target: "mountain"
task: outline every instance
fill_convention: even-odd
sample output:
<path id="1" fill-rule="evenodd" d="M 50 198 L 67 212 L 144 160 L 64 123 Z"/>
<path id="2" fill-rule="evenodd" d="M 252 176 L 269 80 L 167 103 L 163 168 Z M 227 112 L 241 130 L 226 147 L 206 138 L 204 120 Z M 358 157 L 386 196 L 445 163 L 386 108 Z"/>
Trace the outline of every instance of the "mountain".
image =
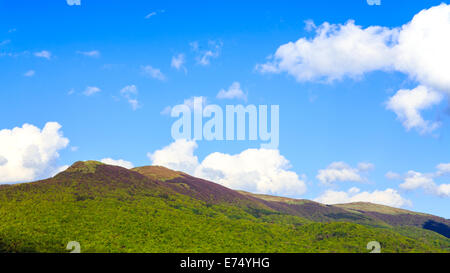
<path id="1" fill-rule="evenodd" d="M 379 241 L 383 252 L 450 252 L 450 220 L 431 215 L 369 203 L 355 203 L 335 205 L 326 205 L 307 200 L 255 194 L 229 189 L 218 184 L 159 166 L 138 167 L 130 170 L 93 161 L 75 163 L 65 171 L 51 178 L 35 182 L 0 186 L 0 252 L 66 252 L 65 247 L 70 240 L 80 242 L 82 252 L 327 252 L 369 252 L 366 248 L 368 241 Z"/>

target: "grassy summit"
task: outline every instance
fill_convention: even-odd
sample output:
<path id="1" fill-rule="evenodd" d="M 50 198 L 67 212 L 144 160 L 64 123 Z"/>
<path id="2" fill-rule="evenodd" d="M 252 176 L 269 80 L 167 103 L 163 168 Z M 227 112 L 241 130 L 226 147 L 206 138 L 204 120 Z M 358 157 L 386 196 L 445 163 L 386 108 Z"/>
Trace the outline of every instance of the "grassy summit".
<path id="1" fill-rule="evenodd" d="M 329 206 L 310 201 L 257 195 L 237 192 L 214 183 L 161 167 L 143 167 L 130 170 L 93 161 L 77 162 L 65 171 L 52 178 L 40 181 L 0 187 L 0 252 L 66 252 L 65 247 L 69 241 L 80 241 L 82 252 L 368 252 L 366 246 L 369 241 L 381 242 L 382 252 L 450 252 L 450 240 L 438 232 L 444 233 L 450 225 L 449 220 L 425 214 L 420 214 L 372 204 L 357 204 Z M 432 220 L 433 226 L 439 227 L 436 232 L 422 228 Z"/>

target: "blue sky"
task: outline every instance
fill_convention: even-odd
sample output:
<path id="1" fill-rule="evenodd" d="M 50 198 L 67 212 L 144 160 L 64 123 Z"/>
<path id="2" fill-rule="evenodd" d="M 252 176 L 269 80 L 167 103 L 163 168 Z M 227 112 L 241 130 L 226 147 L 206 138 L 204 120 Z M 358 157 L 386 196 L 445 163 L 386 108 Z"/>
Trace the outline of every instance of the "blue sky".
<path id="1" fill-rule="evenodd" d="M 81 0 L 80 5 L 70 5 L 64 1 L 0 1 L 0 131 L 0 139 L 5 140 L 0 146 L 0 181 L 4 183 L 28 181 L 44 177 L 64 166 L 79 160 L 122 159 L 136 166 L 157 163 L 175 168 L 185 160 L 192 163 L 191 173 L 212 179 L 204 170 L 216 167 L 223 175 L 219 183 L 235 188 L 323 201 L 371 201 L 431 213 L 450 218 L 449 169 L 449 138 L 448 78 L 439 78 L 441 71 L 450 73 L 447 66 L 440 66 L 439 59 L 450 63 L 448 52 L 432 46 L 438 44 L 448 45 L 449 22 L 441 25 L 442 36 L 434 33 L 437 43 L 423 45 L 424 57 L 410 62 L 410 43 L 418 31 L 413 27 L 397 36 L 403 26 L 422 10 L 437 6 L 446 1 L 406 1 L 382 0 L 381 6 L 370 6 L 364 0 L 344 1 L 248 1 L 99 1 Z M 231 104 L 280 105 L 280 143 L 275 155 L 261 151 L 259 141 L 203 141 L 179 143 L 180 152 L 171 153 L 171 126 L 176 119 L 164 113 L 166 107 L 182 103 L 196 96 L 206 97 L 206 103 L 222 105 Z M 345 26 L 349 26 L 348 20 L 354 20 L 357 30 L 348 28 L 351 35 L 374 25 L 386 27 L 366 36 L 376 42 L 383 34 L 403 47 L 374 57 L 368 53 L 372 48 L 349 55 L 343 48 L 356 40 L 338 46 L 327 59 L 337 70 L 321 67 L 323 57 L 333 45 L 333 37 L 345 39 Z M 303 38 L 312 51 L 277 53 L 280 47 Z M 220 99 L 216 96 L 221 89 L 227 90 L 236 81 L 246 98 Z M 63 135 L 47 135 L 22 126 L 29 124 L 42 130 L 48 122 L 57 122 L 62 128 L 49 126 L 49 130 Z M 249 167 L 258 182 L 249 181 L 244 170 L 233 171 L 231 167 L 250 164 L 247 159 L 258 165 Z M 312 42 L 324 28 L 323 22 L 336 26 L 320 44 Z M 428 12 L 416 24 L 439 17 Z M 299 64 L 294 55 L 299 54 L 309 61 L 308 65 Z M 183 61 L 177 66 L 171 62 L 181 54 Z M 448 6 L 442 5 L 437 12 L 448 12 Z M 263 64 L 270 65 L 272 72 L 262 69 Z M 259 169 L 267 162 L 270 171 Z M 277 174 L 286 175 L 286 180 L 275 178 Z M 32 139 L 25 144 L 21 136 Z M 302 73 L 314 73 L 309 79 Z M 227 162 L 228 154 L 235 163 Z M 10 131 L 17 127 L 24 131 Z M 217 151 L 221 156 L 210 156 Z"/>

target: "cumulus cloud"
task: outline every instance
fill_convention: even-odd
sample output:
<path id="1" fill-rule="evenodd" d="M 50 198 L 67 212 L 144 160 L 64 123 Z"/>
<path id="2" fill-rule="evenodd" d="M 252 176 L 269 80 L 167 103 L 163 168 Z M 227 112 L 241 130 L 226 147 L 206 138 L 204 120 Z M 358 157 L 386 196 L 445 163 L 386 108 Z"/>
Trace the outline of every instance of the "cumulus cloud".
<path id="1" fill-rule="evenodd" d="M 269 62 L 257 66 L 258 70 L 264 73 L 276 73 L 285 72 L 292 75 L 299 81 L 308 81 L 322 79 L 329 81 L 350 77 L 360 76 L 365 73 L 377 70 L 395 70 L 405 73 L 423 85 L 436 89 L 450 92 L 450 63 L 446 60 L 450 59 L 450 37 L 446 34 L 450 32 L 450 5 L 443 4 L 423 10 L 414 16 L 410 22 L 398 28 L 390 28 L 378 26 L 370 26 L 366 28 L 357 25 L 351 20 L 344 24 L 331 24 L 326 22 L 316 28 L 313 22 L 308 23 L 309 29 L 316 29 L 316 35 L 311 39 L 301 38 L 295 42 L 289 42 L 279 47 Z"/>
<path id="2" fill-rule="evenodd" d="M 94 87 L 88 86 L 83 93 L 86 96 L 90 96 L 96 93 L 101 92 L 101 89 L 97 87 Z"/>
<path id="3" fill-rule="evenodd" d="M 446 197 L 450 197 L 450 184 L 442 184 L 438 186 L 437 185 L 437 190 L 436 190 L 438 194 L 438 195 Z"/>
<path id="4" fill-rule="evenodd" d="M 299 81 L 311 81 L 324 79 L 330 81 L 341 79 L 345 76 L 355 77 L 377 69 L 389 69 L 391 66 L 392 53 L 389 45 L 396 36 L 397 31 L 382 27 L 374 26 L 364 29 L 360 26 L 355 25 L 354 21 L 348 21 L 345 25 L 339 25 L 325 23 L 316 28 L 316 35 L 313 39 L 301 38 L 295 42 L 290 42 L 279 47 L 270 61 L 264 64 L 257 65 L 257 69 L 263 73 L 276 73 L 285 72 L 293 76 Z"/>
<path id="5" fill-rule="evenodd" d="M 439 175 L 450 174 L 450 163 L 440 163 L 442 164 L 438 164 L 436 167 L 438 171 L 437 170 L 437 175 Z"/>
<path id="6" fill-rule="evenodd" d="M 0 166 L 2 166 L 8 163 L 8 160 L 4 157 L 0 155 Z"/>
<path id="7" fill-rule="evenodd" d="M 316 178 L 324 184 L 328 184 L 339 181 L 358 182 L 363 182 L 367 180 L 361 174 L 362 171 L 368 171 L 373 169 L 374 165 L 371 163 L 359 163 L 357 168 L 353 168 L 344 162 L 332 162 L 326 169 L 322 169 L 318 171 Z"/>
<path id="8" fill-rule="evenodd" d="M 153 165 L 157 165 L 164 166 L 171 169 L 180 171 L 185 172 L 190 174 L 194 174 L 195 170 L 198 166 L 198 158 L 194 155 L 194 151 L 197 147 L 196 141 L 190 141 L 183 139 L 179 139 L 167 146 L 163 147 L 163 148 L 152 153 L 147 154 L 151 161 Z"/>
<path id="9" fill-rule="evenodd" d="M 139 103 L 137 99 L 138 90 L 136 86 L 134 85 L 130 85 L 126 86 L 120 90 L 120 94 L 126 99 L 132 108 L 134 110 L 135 110 L 140 107 Z"/>
<path id="10" fill-rule="evenodd" d="M 344 24 L 331 24 L 326 22 L 319 26 L 310 21 L 307 24 L 308 30 L 316 30 L 315 36 L 311 38 L 303 37 L 294 42 L 289 42 L 280 46 L 267 62 L 256 66 L 256 69 L 262 73 L 288 73 L 301 82 L 308 81 L 323 81 L 330 82 L 347 77 L 356 78 L 373 71 L 398 71 L 405 74 L 418 83 L 418 87 L 412 90 L 401 90 L 388 101 L 388 109 L 393 110 L 407 129 L 416 128 L 422 133 L 433 131 L 440 124 L 423 120 L 419 112 L 440 102 L 442 98 L 439 92 L 450 94 L 450 50 L 450 35 L 450 5 L 443 4 L 423 10 L 414 16 L 411 21 L 401 27 L 393 28 L 378 26 L 370 26 L 366 28 L 357 25 L 351 20 Z"/>
<path id="11" fill-rule="evenodd" d="M 434 180 L 434 178 L 438 177 L 444 174 L 439 168 L 445 165 L 441 164 L 437 166 L 438 171 L 431 173 L 423 173 L 410 170 L 405 175 L 403 179 L 403 183 L 399 187 L 405 190 L 410 190 L 423 189 L 426 193 L 432 194 L 443 197 L 450 197 L 450 184 L 443 184 L 437 185 Z"/>
<path id="12" fill-rule="evenodd" d="M 429 190 L 434 187 L 434 182 L 432 176 L 433 175 L 428 175 L 413 171 L 408 171 L 406 175 L 402 184 L 400 184 L 400 188 L 407 190 L 411 190 L 419 188 L 424 188 Z"/>
<path id="13" fill-rule="evenodd" d="M 370 192 L 367 191 L 361 192 L 359 188 L 354 187 L 346 191 L 338 191 L 328 190 L 320 196 L 313 200 L 325 204 L 335 204 L 357 202 L 367 202 L 384 205 L 395 207 L 404 207 L 406 206 L 411 207 L 413 202 L 402 197 L 396 190 L 389 188 L 383 191 L 377 190 Z"/>
<path id="14" fill-rule="evenodd" d="M 435 179 L 450 174 L 450 163 L 441 163 L 436 166 L 436 171 L 428 173 L 423 173 L 411 170 L 402 176 L 397 176 L 404 181 L 399 186 L 401 189 L 410 191 L 420 189 L 424 190 L 427 194 L 432 194 L 443 197 L 450 197 L 450 191 L 449 193 L 450 184 L 436 184 Z"/>
<path id="15" fill-rule="evenodd" d="M 117 166 L 123 167 L 129 169 L 134 168 L 134 166 L 131 162 L 120 159 L 116 160 L 111 158 L 104 158 L 99 161 L 105 164 Z"/>
<path id="16" fill-rule="evenodd" d="M 67 147 L 69 140 L 65 138 L 60 130 L 61 125 L 56 122 L 47 122 L 42 130 L 31 124 L 25 124 L 21 127 L 16 127 L 12 129 L 6 129 L 0 130 L 0 183 L 8 183 L 29 181 L 49 175 L 59 168 L 53 164 L 59 156 L 58 151 Z"/>
<path id="17" fill-rule="evenodd" d="M 67 4 L 70 6 L 77 5 L 77 6 L 81 5 L 81 0 L 66 0 Z"/>
<path id="18" fill-rule="evenodd" d="M 398 37 L 397 45 L 394 47 L 395 55 L 394 63 L 396 70 L 406 73 L 412 78 L 425 85 L 435 89 L 450 92 L 450 77 L 448 77 L 450 70 L 450 62 L 447 61 L 450 59 L 450 36 L 447 34 L 450 33 L 450 5 L 444 4 L 423 10 L 414 16 L 412 21 L 402 27 Z"/>
<path id="19" fill-rule="evenodd" d="M 82 55 L 90 57 L 98 57 L 100 56 L 100 52 L 97 50 L 93 50 L 91 51 L 78 51 L 75 53 Z"/>
<path id="20" fill-rule="evenodd" d="M 231 155 L 217 152 L 207 155 L 201 163 L 193 153 L 197 146 L 196 142 L 180 139 L 162 149 L 149 154 L 152 164 L 165 166 L 169 168 L 186 172 L 192 175 L 212 181 L 233 189 L 250 191 L 260 193 L 285 195 L 290 196 L 297 196 L 303 194 L 306 190 L 305 176 L 298 176 L 295 172 L 289 170 L 291 167 L 288 160 L 281 155 L 278 150 L 262 149 L 247 149 L 238 154 Z"/>
<path id="21" fill-rule="evenodd" d="M 142 65 L 141 70 L 143 74 L 149 77 L 163 81 L 166 80 L 166 76 L 159 70 L 161 69 L 153 68 L 152 66 L 148 65 L 147 66 L 143 66 Z"/>
<path id="22" fill-rule="evenodd" d="M 234 99 L 234 98 L 238 99 L 247 100 L 247 96 L 246 95 L 242 90 L 239 82 L 233 82 L 231 86 L 226 90 L 222 89 L 218 92 L 217 97 L 219 99 Z"/>
<path id="23" fill-rule="evenodd" d="M 50 59 L 51 57 L 51 52 L 44 50 L 43 51 L 37 52 L 34 53 L 35 56 L 41 58 Z"/>
<path id="24" fill-rule="evenodd" d="M 421 111 L 429 108 L 434 105 L 438 104 L 442 101 L 443 97 L 440 93 L 434 91 L 424 86 L 419 86 L 411 90 L 403 89 L 399 91 L 387 101 L 386 108 L 393 111 L 406 129 L 409 130 L 413 128 L 417 129 L 421 134 L 431 132 L 440 126 L 440 122 L 433 122 L 424 120 L 421 114 Z"/>

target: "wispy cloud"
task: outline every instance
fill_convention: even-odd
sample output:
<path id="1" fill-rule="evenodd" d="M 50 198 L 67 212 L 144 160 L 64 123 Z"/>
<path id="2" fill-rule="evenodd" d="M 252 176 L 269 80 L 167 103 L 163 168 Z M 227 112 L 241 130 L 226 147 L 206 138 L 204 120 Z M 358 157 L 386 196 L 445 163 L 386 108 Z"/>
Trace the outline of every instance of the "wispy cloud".
<path id="1" fill-rule="evenodd" d="M 145 19 L 149 19 L 154 16 L 158 14 L 159 13 L 163 13 L 166 11 L 164 10 L 160 10 L 156 11 L 153 11 L 149 13 L 145 16 Z"/>
<path id="2" fill-rule="evenodd" d="M 177 55 L 172 57 L 171 63 L 171 67 L 172 67 L 178 70 L 183 69 L 186 74 L 187 72 L 187 70 L 185 66 L 184 67 L 185 59 L 185 55 L 180 53 L 180 54 Z"/>
<path id="3" fill-rule="evenodd" d="M 141 70 L 144 75 L 157 79 L 162 81 L 166 80 L 166 76 L 159 70 L 161 69 L 153 68 L 152 66 L 148 65 L 146 66 L 141 66 Z"/>
<path id="4" fill-rule="evenodd" d="M 2 46 L 10 43 L 12 41 L 10 40 L 5 40 L 0 42 L 0 46 Z"/>
<path id="5" fill-rule="evenodd" d="M 31 70 L 27 71 L 25 74 L 24 72 L 24 76 L 29 77 L 31 77 L 35 75 L 35 71 L 34 70 Z"/>
<path id="6" fill-rule="evenodd" d="M 133 110 L 139 109 L 140 105 L 137 99 L 138 90 L 136 86 L 134 85 L 129 85 L 127 86 L 126 86 L 120 90 L 120 94 L 126 99 L 131 106 Z"/>
<path id="7" fill-rule="evenodd" d="M 94 57 L 96 58 L 100 56 L 100 52 L 97 50 L 94 50 L 90 51 L 76 51 L 76 53 L 82 55 L 90 57 Z"/>
<path id="8" fill-rule="evenodd" d="M 37 57 L 41 58 L 50 59 L 51 57 L 51 52 L 50 52 L 46 50 L 43 50 L 39 52 L 35 52 L 34 55 Z"/>
<path id="9" fill-rule="evenodd" d="M 191 49 L 197 54 L 196 59 L 198 64 L 205 66 L 209 65 L 212 58 L 213 59 L 219 57 L 223 44 L 219 41 L 209 41 L 206 47 L 207 48 L 201 48 L 198 41 L 195 41 L 190 43 Z"/>
<path id="10" fill-rule="evenodd" d="M 77 5 L 75 6 L 80 6 L 81 4 L 81 0 L 66 0 L 67 4 L 70 6 Z"/>
<path id="11" fill-rule="evenodd" d="M 84 95 L 89 96 L 90 96 L 96 93 L 101 92 L 101 89 L 97 87 L 94 87 L 88 86 L 83 93 Z"/>

